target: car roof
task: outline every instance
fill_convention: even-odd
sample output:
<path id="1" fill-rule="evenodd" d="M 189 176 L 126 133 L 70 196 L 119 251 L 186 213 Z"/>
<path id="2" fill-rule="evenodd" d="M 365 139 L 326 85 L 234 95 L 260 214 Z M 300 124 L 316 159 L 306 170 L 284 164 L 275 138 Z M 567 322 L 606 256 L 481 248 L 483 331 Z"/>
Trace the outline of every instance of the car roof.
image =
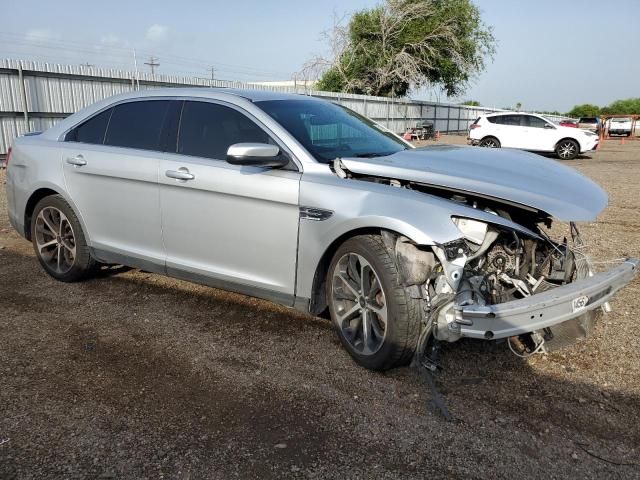
<path id="1" fill-rule="evenodd" d="M 148 89 L 131 92 L 124 95 L 128 98 L 145 98 L 161 96 L 186 97 L 194 97 L 220 99 L 232 96 L 237 97 L 241 97 L 252 102 L 266 101 L 271 100 L 291 100 L 310 99 L 317 100 L 313 97 L 305 95 L 267 90 L 240 89 L 221 87 L 183 88 L 181 87 L 177 88 L 167 87 L 169 88 Z"/>
<path id="2" fill-rule="evenodd" d="M 486 117 L 491 116 L 510 115 L 531 115 L 531 114 L 527 112 L 504 111 L 502 112 L 494 112 L 487 114 L 485 114 Z M 532 114 L 535 115 L 537 114 Z"/>

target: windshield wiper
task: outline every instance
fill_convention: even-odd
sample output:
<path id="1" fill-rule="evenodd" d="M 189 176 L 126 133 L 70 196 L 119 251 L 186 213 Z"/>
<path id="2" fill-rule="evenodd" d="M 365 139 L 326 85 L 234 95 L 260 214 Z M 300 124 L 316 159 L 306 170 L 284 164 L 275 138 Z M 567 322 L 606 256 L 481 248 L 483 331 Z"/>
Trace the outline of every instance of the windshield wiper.
<path id="1" fill-rule="evenodd" d="M 369 158 L 378 157 L 389 156 L 397 152 L 371 152 L 369 153 L 362 153 L 355 155 L 354 156 L 354 157 L 361 158 Z"/>

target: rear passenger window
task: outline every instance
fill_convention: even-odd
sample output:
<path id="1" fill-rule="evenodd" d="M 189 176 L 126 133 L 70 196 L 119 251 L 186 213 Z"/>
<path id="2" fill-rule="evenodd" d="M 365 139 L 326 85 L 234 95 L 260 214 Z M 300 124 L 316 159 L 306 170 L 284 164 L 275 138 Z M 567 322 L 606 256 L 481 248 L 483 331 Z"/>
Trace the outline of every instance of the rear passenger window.
<path id="1" fill-rule="evenodd" d="M 161 150 L 161 133 L 170 102 L 166 100 L 150 100 L 124 103 L 116 106 L 110 120 L 105 140 L 106 145 L 149 150 Z"/>
<path id="2" fill-rule="evenodd" d="M 111 108 L 91 118 L 75 128 L 68 133 L 65 138 L 65 141 L 72 141 L 91 144 L 102 144 L 104 141 L 105 134 L 113 109 Z"/>
<path id="3" fill-rule="evenodd" d="M 504 125 L 515 126 L 520 126 L 521 124 L 521 119 L 522 115 L 505 115 L 501 116 L 501 121 L 500 123 Z"/>
<path id="4" fill-rule="evenodd" d="M 243 114 L 232 108 L 208 102 L 186 101 L 183 109 L 178 140 L 178 153 L 181 154 L 222 160 L 226 159 L 227 151 L 230 145 L 243 142 L 274 143 L 265 131 Z"/>
<path id="5" fill-rule="evenodd" d="M 502 123 L 500 119 L 501 119 L 501 116 L 490 116 L 492 117 L 487 117 L 487 120 L 491 123 L 498 124 Z M 473 123 L 477 123 L 479 119 L 478 119 Z"/>

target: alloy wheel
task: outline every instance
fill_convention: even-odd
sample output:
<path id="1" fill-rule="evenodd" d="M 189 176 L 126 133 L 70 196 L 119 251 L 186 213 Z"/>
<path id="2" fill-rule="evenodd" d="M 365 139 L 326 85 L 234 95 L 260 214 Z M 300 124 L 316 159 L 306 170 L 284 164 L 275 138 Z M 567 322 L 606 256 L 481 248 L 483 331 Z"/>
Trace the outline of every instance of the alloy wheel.
<path id="1" fill-rule="evenodd" d="M 379 277 L 369 262 L 359 254 L 347 253 L 340 258 L 333 272 L 331 298 L 336 321 L 344 337 L 357 352 L 363 355 L 374 355 L 383 345 L 387 334 L 388 314 L 386 299 Z"/>
<path id="2" fill-rule="evenodd" d="M 563 159 L 570 158 L 574 156 L 576 152 L 576 148 L 574 143 L 568 141 L 560 144 L 558 148 L 558 156 Z"/>
<path id="3" fill-rule="evenodd" d="M 483 141 L 481 146 L 487 148 L 498 148 L 497 142 L 495 140 L 491 139 L 488 139 Z"/>
<path id="4" fill-rule="evenodd" d="M 66 273 L 73 267 L 76 257 L 76 244 L 75 237 L 72 226 L 65 214 L 55 207 L 45 207 L 37 215 L 35 226 L 35 238 L 38 254 L 46 265 L 53 271 L 60 274 Z"/>

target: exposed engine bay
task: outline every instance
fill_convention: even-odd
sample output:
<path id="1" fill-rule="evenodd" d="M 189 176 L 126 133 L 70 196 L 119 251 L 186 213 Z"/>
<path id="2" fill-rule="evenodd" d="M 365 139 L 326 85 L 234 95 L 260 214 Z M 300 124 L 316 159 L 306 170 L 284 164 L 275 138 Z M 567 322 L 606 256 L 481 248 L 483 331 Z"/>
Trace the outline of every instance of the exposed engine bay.
<path id="1" fill-rule="evenodd" d="M 413 298 L 421 298 L 424 302 L 424 327 L 418 352 L 425 352 L 431 342 L 454 342 L 466 336 L 463 328 L 471 321 L 460 314 L 468 307 L 482 307 L 506 303 L 531 297 L 591 276 L 592 273 L 577 226 L 570 222 L 568 237 L 556 242 L 549 238 L 545 231 L 552 226 L 552 219 L 543 212 L 462 192 L 453 192 L 443 188 L 424 185 L 414 182 L 367 176 L 357 176 L 343 169 L 336 163 L 336 174 L 360 180 L 386 184 L 400 188 L 407 188 L 443 198 L 508 220 L 524 227 L 522 232 L 471 218 L 453 216 L 452 220 L 460 231 L 462 238 L 446 244 L 431 246 L 417 246 L 405 237 L 386 232 L 382 234 L 387 248 L 394 253 L 403 284 L 410 291 Z M 526 356 L 572 343 L 577 338 L 587 336 L 593 324 L 595 316 L 593 310 L 554 327 L 523 333 L 506 338 L 510 348 L 516 355 Z M 494 337 L 492 330 L 486 330 L 483 339 L 492 340 L 505 337 Z M 608 309 L 606 302 L 601 308 Z"/>

